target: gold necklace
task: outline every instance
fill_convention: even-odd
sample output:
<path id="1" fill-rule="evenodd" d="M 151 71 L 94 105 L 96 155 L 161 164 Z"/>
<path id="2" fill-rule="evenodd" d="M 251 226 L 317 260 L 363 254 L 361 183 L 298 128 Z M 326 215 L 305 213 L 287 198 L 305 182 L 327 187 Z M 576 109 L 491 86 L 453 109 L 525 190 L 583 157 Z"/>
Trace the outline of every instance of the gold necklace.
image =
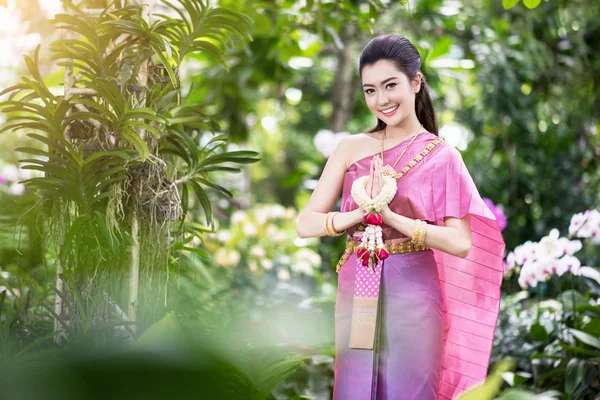
<path id="1" fill-rule="evenodd" d="M 423 126 L 421 125 L 417 133 L 414 135 L 412 139 L 406 147 L 402 152 L 393 165 L 394 166 L 385 165 L 382 170 L 384 176 L 389 176 L 394 177 L 397 173 L 394 169 L 400 160 L 404 155 L 408 149 L 419 135 Z M 386 134 L 386 129 L 384 129 L 384 134 L 382 138 L 381 147 L 381 158 L 383 164 L 383 156 L 384 142 Z"/>

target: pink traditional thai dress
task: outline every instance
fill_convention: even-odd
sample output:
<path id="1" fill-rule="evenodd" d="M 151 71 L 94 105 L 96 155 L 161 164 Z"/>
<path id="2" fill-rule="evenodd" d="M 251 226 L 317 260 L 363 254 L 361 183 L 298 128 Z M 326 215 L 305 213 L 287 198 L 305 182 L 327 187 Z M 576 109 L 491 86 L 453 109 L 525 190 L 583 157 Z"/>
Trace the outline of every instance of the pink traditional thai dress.
<path id="1" fill-rule="evenodd" d="M 480 196 L 459 152 L 442 141 L 397 181 L 397 194 L 389 205 L 392 211 L 410 218 L 423 220 L 435 225 L 443 225 L 446 217 L 471 217 L 472 247 L 466 258 L 460 258 L 433 249 L 402 254 L 392 254 L 382 263 L 378 302 L 377 325 L 373 350 L 349 347 L 354 292 L 358 267 L 355 252 L 344 262 L 339 273 L 335 315 L 336 345 L 334 400 L 423 400 L 454 399 L 462 392 L 483 381 L 486 377 L 500 304 L 500 287 L 503 275 L 504 242 L 494 216 Z M 355 179 L 369 174 L 372 156 L 357 161 L 349 167 L 344 178 L 341 211 L 346 212 L 359 208 L 350 195 L 351 186 Z M 398 172 L 438 137 L 422 131 L 396 166 Z M 393 164 L 409 143 L 408 139 L 384 152 L 383 164 Z M 383 225 L 383 240 L 408 238 L 387 225 Z M 358 225 L 347 230 L 349 240 L 357 232 Z"/>

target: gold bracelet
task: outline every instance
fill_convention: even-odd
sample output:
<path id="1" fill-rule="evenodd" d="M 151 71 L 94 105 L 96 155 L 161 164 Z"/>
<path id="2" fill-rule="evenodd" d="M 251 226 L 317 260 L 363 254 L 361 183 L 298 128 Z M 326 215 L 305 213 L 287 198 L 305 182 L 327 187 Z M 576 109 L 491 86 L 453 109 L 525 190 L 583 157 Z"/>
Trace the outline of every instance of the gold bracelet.
<path id="1" fill-rule="evenodd" d="M 415 245 L 418 245 L 419 242 L 419 238 L 421 230 L 421 223 L 422 221 L 418 219 L 415 219 L 414 222 L 413 234 L 411 240 Z"/>
<path id="2" fill-rule="evenodd" d="M 329 223 L 330 213 L 327 213 L 325 216 L 323 228 L 325 233 L 327 236 L 331 236 L 330 234 L 329 227 Z"/>
<path id="3" fill-rule="evenodd" d="M 418 244 L 420 247 L 424 247 L 425 245 L 425 240 L 427 232 L 427 223 L 424 221 L 422 221 L 420 234 L 419 236 L 419 240 Z"/>
<path id="4" fill-rule="evenodd" d="M 324 224 L 324 230 L 326 235 L 331 236 L 338 236 L 343 235 L 344 231 L 339 232 L 334 229 L 333 223 L 333 219 L 338 212 L 330 212 L 326 214 Z"/>
<path id="5" fill-rule="evenodd" d="M 339 214 L 339 212 L 333 212 L 330 220 L 330 224 L 332 235 L 333 236 L 340 236 L 346 232 L 344 230 L 340 231 L 337 231 L 334 226 L 334 220 L 335 216 Z"/>

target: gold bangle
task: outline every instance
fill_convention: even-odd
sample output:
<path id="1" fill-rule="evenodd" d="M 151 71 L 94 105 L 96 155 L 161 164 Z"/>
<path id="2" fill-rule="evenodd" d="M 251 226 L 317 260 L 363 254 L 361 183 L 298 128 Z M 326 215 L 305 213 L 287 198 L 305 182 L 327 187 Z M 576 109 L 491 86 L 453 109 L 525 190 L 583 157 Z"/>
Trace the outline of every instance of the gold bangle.
<path id="1" fill-rule="evenodd" d="M 415 245 L 418 245 L 421 228 L 421 220 L 417 219 L 414 220 L 414 225 L 413 232 L 411 240 Z"/>
<path id="2" fill-rule="evenodd" d="M 330 234 L 329 227 L 329 223 L 330 213 L 327 213 L 325 216 L 323 228 L 325 233 L 327 236 L 331 236 Z"/>
<path id="3" fill-rule="evenodd" d="M 326 235 L 331 236 L 338 236 L 343 235 L 344 231 L 339 232 L 335 230 L 334 226 L 333 225 L 333 219 L 338 212 L 330 212 L 326 214 L 324 224 L 324 230 Z"/>
<path id="4" fill-rule="evenodd" d="M 334 226 L 334 220 L 335 216 L 339 214 L 339 212 L 333 212 L 330 220 L 330 224 L 332 235 L 333 236 L 341 236 L 345 232 L 344 230 L 340 231 L 337 231 Z"/>
<path id="5" fill-rule="evenodd" d="M 424 221 L 422 221 L 421 228 L 418 245 L 421 247 L 425 246 L 425 240 L 427 232 L 427 223 Z"/>
<path id="6" fill-rule="evenodd" d="M 327 213 L 325 217 L 324 226 L 324 230 L 327 236 L 332 236 L 330 226 L 331 213 Z"/>

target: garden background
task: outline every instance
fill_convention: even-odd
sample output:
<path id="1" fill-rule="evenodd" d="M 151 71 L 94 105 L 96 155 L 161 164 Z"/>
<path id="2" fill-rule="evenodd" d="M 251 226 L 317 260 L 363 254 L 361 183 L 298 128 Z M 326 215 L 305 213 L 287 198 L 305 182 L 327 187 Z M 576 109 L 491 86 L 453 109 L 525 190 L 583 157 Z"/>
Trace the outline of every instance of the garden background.
<path id="1" fill-rule="evenodd" d="M 503 299 L 488 382 L 463 399 L 594 399 L 600 391 L 600 134 L 600 2 L 583 0 L 420 0 L 416 1 L 352 0 L 228 0 L 214 1 L 0 0 L 0 383 L 6 399 L 159 397 L 174 398 L 330 399 L 333 379 L 333 315 L 336 287 L 335 265 L 344 247 L 344 238 L 297 238 L 294 219 L 306 203 L 329 154 L 343 136 L 371 129 L 375 122 L 363 101 L 357 69 L 358 53 L 370 38 L 385 32 L 408 36 L 420 51 L 444 139 L 459 149 L 480 191 L 498 217 L 507 246 Z"/>

